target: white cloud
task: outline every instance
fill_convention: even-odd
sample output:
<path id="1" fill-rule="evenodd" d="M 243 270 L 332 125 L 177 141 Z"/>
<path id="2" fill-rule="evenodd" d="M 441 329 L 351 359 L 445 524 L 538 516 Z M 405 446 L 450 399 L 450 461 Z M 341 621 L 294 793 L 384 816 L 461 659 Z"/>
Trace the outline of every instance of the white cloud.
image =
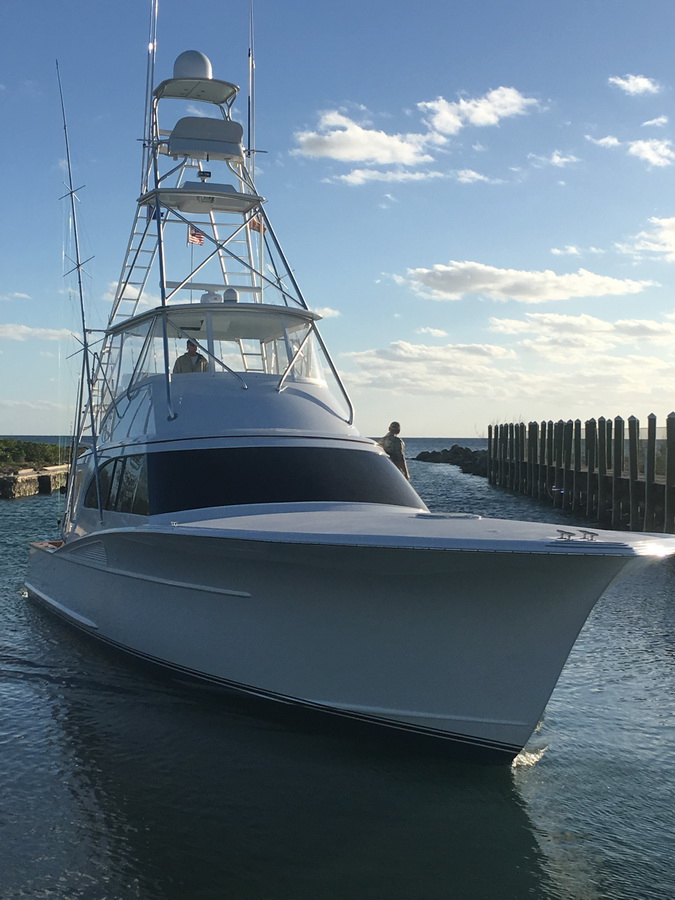
<path id="1" fill-rule="evenodd" d="M 324 319 L 340 317 L 341 315 L 340 311 L 334 309 L 329 307 L 316 307 L 313 311 L 319 315 Z"/>
<path id="2" fill-rule="evenodd" d="M 633 95 L 648 93 L 655 94 L 660 92 L 661 87 L 657 82 L 652 79 L 642 75 L 633 75 L 629 74 L 624 78 L 617 76 L 608 77 L 608 83 L 615 85 L 628 94 Z"/>
<path id="3" fill-rule="evenodd" d="M 59 340 L 70 339 L 73 333 L 67 329 L 57 329 L 33 328 L 25 325 L 13 324 L 0 324 L 0 339 L 23 341 L 30 339 L 49 340 Z"/>
<path id="4" fill-rule="evenodd" d="M 356 367 L 356 371 L 347 376 L 349 388 L 355 387 L 371 389 L 395 390 L 397 395 L 406 394 L 441 394 L 445 396 L 484 396 L 490 389 L 490 384 L 500 378 L 497 366 L 501 361 L 513 359 L 515 355 L 513 350 L 496 345 L 462 344 L 434 347 L 397 341 L 384 348 L 345 354 Z"/>
<path id="5" fill-rule="evenodd" d="M 556 335 L 565 334 L 611 334 L 621 339 L 646 338 L 665 338 L 672 339 L 675 335 L 675 324 L 653 320 L 637 319 L 622 319 L 610 321 L 586 314 L 572 315 L 553 313 L 525 313 L 524 319 L 503 319 L 495 317 L 490 319 L 490 330 L 505 334 L 517 334 L 535 332 L 542 332 Z"/>
<path id="6" fill-rule="evenodd" d="M 388 209 L 399 202 L 397 198 L 393 195 L 389 193 L 385 193 L 382 198 L 378 205 L 383 209 Z"/>
<path id="7" fill-rule="evenodd" d="M 551 155 L 547 157 L 538 155 L 532 153 L 528 154 L 528 159 L 532 160 L 534 165 L 551 165 L 557 167 L 564 167 L 569 164 L 579 162 L 579 158 L 572 155 L 564 156 L 559 150 L 555 150 Z"/>
<path id="8" fill-rule="evenodd" d="M 638 259 L 648 256 L 660 257 L 675 263 L 675 217 L 663 218 L 653 217 L 648 220 L 652 228 L 640 232 L 627 243 L 615 245 L 619 251 L 633 256 Z"/>
<path id="9" fill-rule="evenodd" d="M 412 344 L 406 341 L 396 341 L 389 344 L 387 348 L 376 350 L 356 351 L 343 354 L 348 358 L 378 360 L 385 363 L 397 360 L 412 362 L 425 362 L 434 361 L 443 363 L 481 359 L 494 359 L 513 358 L 515 354 L 512 350 L 499 345 L 483 344 L 452 344 L 438 347 L 420 344 Z"/>
<path id="10" fill-rule="evenodd" d="M 586 247 L 579 247 L 575 245 L 567 245 L 562 248 L 551 248 L 551 253 L 556 256 L 579 256 L 587 254 L 600 255 L 606 253 L 603 249 L 592 246 Z"/>
<path id="11" fill-rule="evenodd" d="M 161 305 L 161 297 L 146 291 L 143 295 L 143 299 L 139 305 L 139 308 L 153 308 Z M 118 282 L 109 282 L 106 291 L 101 295 L 101 299 L 106 302 L 114 302 L 118 286 Z M 128 299 L 130 303 L 137 294 L 137 289 L 129 288 L 127 292 L 131 295 Z"/>
<path id="12" fill-rule="evenodd" d="M 646 343 L 670 347 L 675 339 L 675 326 L 672 322 L 641 319 L 622 319 L 612 322 L 585 314 L 574 316 L 549 313 L 543 314 L 527 314 L 522 320 L 494 318 L 490 319 L 490 329 L 496 333 L 519 336 L 533 334 L 533 338 L 525 338 L 518 345 L 525 350 L 561 363 L 563 355 L 567 362 L 585 362 L 588 353 L 605 353 L 620 345 Z"/>
<path id="13" fill-rule="evenodd" d="M 432 157 L 425 152 L 425 148 L 428 143 L 439 143 L 442 139 L 435 135 L 423 134 L 388 134 L 382 131 L 366 128 L 336 110 L 324 112 L 320 117 L 316 131 L 297 132 L 294 137 L 300 146 L 291 153 L 316 158 L 326 158 L 349 162 L 365 162 L 379 164 L 417 165 L 431 161 Z"/>
<path id="14" fill-rule="evenodd" d="M 0 295 L 0 301 L 10 301 L 20 299 L 31 299 L 29 295 L 24 293 L 18 292 L 11 292 L 7 294 Z"/>
<path id="15" fill-rule="evenodd" d="M 465 98 L 452 102 L 440 97 L 435 100 L 418 103 L 417 107 L 427 118 L 426 124 L 429 130 L 423 133 L 390 134 L 372 127 L 371 123 L 364 120 L 358 121 L 341 110 L 335 109 L 321 112 L 315 129 L 299 131 L 294 134 L 297 145 L 292 154 L 316 159 L 322 158 L 351 163 L 361 163 L 370 168 L 356 168 L 347 174 L 328 177 L 326 181 L 360 185 L 371 181 L 390 182 L 418 181 L 450 177 L 443 172 L 435 171 L 410 173 L 402 167 L 418 167 L 433 161 L 432 151 L 448 143 L 447 135 L 452 135 L 467 125 L 481 126 L 496 125 L 504 118 L 525 114 L 539 105 L 536 99 L 526 97 L 514 88 L 500 87 L 477 98 Z M 457 180 L 465 182 L 492 180 L 470 169 L 464 169 L 454 173 Z M 564 165 L 569 160 L 559 155 L 559 161 L 552 161 L 556 165 Z M 392 170 L 371 169 L 370 166 L 394 166 Z M 485 149 L 477 143 L 473 149 Z"/>
<path id="16" fill-rule="evenodd" d="M 549 313 L 539 314 L 526 313 L 523 319 L 491 318 L 490 327 L 493 332 L 518 338 L 514 346 L 523 362 L 539 359 L 547 371 L 538 373 L 536 380 L 551 380 L 549 386 L 556 392 L 562 382 L 579 397 L 588 397 L 588 385 L 593 385 L 591 397 L 606 396 L 608 390 L 622 406 L 630 401 L 628 392 L 641 396 L 653 396 L 653 392 L 667 390 L 667 376 L 675 377 L 675 368 L 672 362 L 644 354 L 643 346 L 671 348 L 675 336 L 674 322 L 635 319 L 605 320 L 585 314 L 572 316 Z M 626 353 L 626 347 L 633 347 L 638 352 Z M 563 391 L 559 399 L 565 400 Z"/>
<path id="17" fill-rule="evenodd" d="M 525 313 L 524 319 L 507 319 L 494 317 L 490 318 L 490 330 L 504 334 L 519 334 L 536 332 L 561 333 L 585 333 L 601 331 L 611 331 L 612 324 L 586 314 L 574 316 L 554 313 Z"/>
<path id="18" fill-rule="evenodd" d="M 188 115 L 196 117 L 209 117 L 209 112 L 203 110 L 199 107 L 192 104 L 188 104 L 185 111 Z"/>
<path id="19" fill-rule="evenodd" d="M 17 400 L 12 400 L 0 399 L 0 408 L 5 408 L 11 410 L 17 410 L 21 411 L 28 410 L 32 410 L 39 412 L 58 410 L 63 409 L 60 404 L 46 400 L 41 400 L 33 401 L 25 399 Z"/>
<path id="20" fill-rule="evenodd" d="M 664 140 L 653 139 L 629 142 L 629 146 L 628 153 L 637 157 L 647 162 L 652 166 L 661 167 L 671 165 L 675 159 L 675 153 L 670 140 Z"/>
<path id="21" fill-rule="evenodd" d="M 458 182 L 466 184 L 479 182 L 494 183 L 493 180 L 486 176 L 471 169 L 463 169 L 454 172 L 453 175 Z"/>
<path id="22" fill-rule="evenodd" d="M 437 264 L 431 269 L 420 268 L 408 270 L 406 276 L 393 276 L 398 284 L 406 284 L 421 296 L 436 300 L 456 300 L 468 295 L 486 296 L 499 301 L 514 300 L 525 303 L 538 303 L 582 297 L 592 297 L 638 293 L 655 284 L 651 281 L 636 281 L 600 275 L 581 269 L 574 273 L 560 275 L 550 270 L 536 271 L 505 269 L 489 266 L 473 261 L 450 261 L 449 265 Z"/>
<path id="23" fill-rule="evenodd" d="M 648 126 L 653 126 L 662 127 L 668 124 L 668 118 L 665 114 L 655 118 L 644 122 L 642 124 L 643 127 Z"/>
<path id="24" fill-rule="evenodd" d="M 516 338 L 510 347 L 492 344 L 429 346 L 400 341 L 381 347 L 346 355 L 352 370 L 343 372 L 349 390 L 395 392 L 398 398 L 435 395 L 445 398 L 489 398 L 487 409 L 506 419 L 523 414 L 535 419 L 549 416 L 553 405 L 566 410 L 566 417 L 596 417 L 602 409 L 627 409 L 641 416 L 640 407 L 653 407 L 656 398 L 662 398 L 666 406 L 675 380 L 675 362 L 647 353 L 640 345 L 671 347 L 675 333 L 675 322 L 632 319 L 608 321 L 584 314 L 572 316 L 549 313 L 526 313 L 522 319 L 492 318 L 491 329 L 500 336 Z"/>
<path id="25" fill-rule="evenodd" d="M 473 99 L 462 99 L 452 102 L 440 97 L 435 100 L 418 103 L 418 108 L 429 117 L 429 125 L 434 131 L 451 135 L 457 134 L 466 124 L 482 127 L 499 124 L 501 119 L 525 114 L 540 105 L 536 99 L 526 97 L 515 88 L 502 86 L 487 93 L 481 97 Z"/>
<path id="26" fill-rule="evenodd" d="M 599 139 L 596 139 L 589 135 L 585 135 L 585 139 L 594 144 L 598 146 L 607 147 L 613 147 L 620 146 L 621 142 L 615 136 L 609 135 Z"/>
<path id="27" fill-rule="evenodd" d="M 447 332 L 441 329 L 434 328 L 430 327 L 422 327 L 417 330 L 416 334 L 428 334 L 433 337 L 443 337 L 447 336 Z"/>
<path id="28" fill-rule="evenodd" d="M 627 146 L 627 153 L 647 162 L 650 166 L 659 167 L 671 165 L 675 159 L 675 152 L 672 147 L 672 142 L 668 139 L 655 139 L 628 141 L 623 143 L 613 136 L 607 136 L 598 140 L 586 134 L 585 139 L 598 146 L 609 147 Z M 663 124 L 658 119 L 643 124 Z M 666 121 L 667 117 L 660 117 Z"/>
<path id="29" fill-rule="evenodd" d="M 341 181 L 351 185 L 360 185 L 370 182 L 385 182 L 390 183 L 413 182 L 419 182 L 441 178 L 447 178 L 447 175 L 439 171 L 412 172 L 397 170 L 384 171 L 373 169 L 355 169 L 347 174 L 325 179 L 328 183 Z"/>

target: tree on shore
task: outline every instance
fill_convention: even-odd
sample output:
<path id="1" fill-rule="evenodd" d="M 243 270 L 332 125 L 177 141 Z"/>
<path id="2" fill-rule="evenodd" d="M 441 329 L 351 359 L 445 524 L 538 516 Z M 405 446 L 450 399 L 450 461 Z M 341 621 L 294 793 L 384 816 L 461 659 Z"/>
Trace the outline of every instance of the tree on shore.
<path id="1" fill-rule="evenodd" d="M 68 460 L 68 453 L 66 448 L 61 447 L 57 444 L 47 444 L 38 442 L 22 441 L 9 438 L 0 438 L 0 471 L 7 472 L 12 472 L 22 468 L 38 468 L 48 465 L 56 465 Z"/>

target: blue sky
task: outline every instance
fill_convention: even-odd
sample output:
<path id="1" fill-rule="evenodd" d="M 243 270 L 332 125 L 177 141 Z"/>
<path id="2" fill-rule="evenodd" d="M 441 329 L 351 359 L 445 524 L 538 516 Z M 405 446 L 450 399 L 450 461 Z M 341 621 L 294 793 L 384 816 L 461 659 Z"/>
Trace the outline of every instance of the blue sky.
<path id="1" fill-rule="evenodd" d="M 396 417 L 408 436 L 477 436 L 494 422 L 657 414 L 661 423 L 675 407 L 675 148 L 673 134 L 675 4 L 670 0 L 602 0 L 438 2 L 255 0 L 257 83 L 257 185 L 310 306 L 324 312 L 323 335 L 356 405 L 358 428 L 376 436 Z M 0 276 L 0 433 L 67 433 L 71 428 L 78 306 L 68 290 L 68 217 L 63 200 L 63 140 L 55 62 L 59 61 L 66 101 L 76 186 L 83 185 L 79 210 L 83 258 L 93 256 L 86 281 L 89 323 L 102 328 L 110 307 L 105 297 L 118 276 L 138 193 L 149 5 L 143 0 L 38 0 L 32 3 L 4 0 L 0 22 L 0 87 L 5 155 Z M 243 85 L 236 111 L 245 120 L 249 0 L 205 1 L 188 6 L 175 0 L 160 0 L 157 80 L 170 76 L 174 58 L 185 49 L 200 49 L 212 59 L 215 76 Z"/>

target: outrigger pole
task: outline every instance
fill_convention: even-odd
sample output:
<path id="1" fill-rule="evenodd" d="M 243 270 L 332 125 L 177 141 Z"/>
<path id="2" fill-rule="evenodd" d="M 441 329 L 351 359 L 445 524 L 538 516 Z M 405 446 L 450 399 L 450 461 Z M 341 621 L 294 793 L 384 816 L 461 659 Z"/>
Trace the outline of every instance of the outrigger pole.
<path id="1" fill-rule="evenodd" d="M 157 44 L 158 0 L 151 0 L 147 69 L 146 78 L 146 100 L 142 181 L 141 190 L 143 194 L 147 191 L 150 169 L 152 169 L 155 190 L 159 191 L 160 181 L 158 162 L 158 148 L 159 136 L 157 132 L 156 113 L 153 96 L 154 78 Z M 166 281 L 164 251 L 164 240 L 162 214 L 159 200 L 149 207 L 149 213 L 156 220 L 160 295 L 162 308 L 166 307 Z M 168 413 L 167 420 L 172 421 L 179 417 L 173 408 L 170 371 L 169 366 L 169 347 L 166 315 L 162 315 L 162 337 L 165 371 L 165 384 Z"/>
<path id="2" fill-rule="evenodd" d="M 92 377 L 85 309 L 82 276 L 83 267 L 92 257 L 82 263 L 80 252 L 76 207 L 76 190 L 73 185 L 73 178 L 66 113 L 59 67 L 57 59 L 56 68 L 64 132 L 64 137 L 68 180 L 66 196 L 70 198 L 71 215 L 75 258 L 75 266 L 66 275 L 76 271 L 77 275 L 83 350 L 82 382 L 87 381 L 87 407 L 89 414 L 95 475 L 99 516 L 102 522 L 103 513 L 98 470 L 97 436 L 93 405 Z M 81 390 L 76 421 L 74 425 L 71 467 L 71 475 L 74 471 L 83 427 L 83 390 Z M 69 478 L 67 509 L 72 513 L 73 487 L 73 477 Z"/>

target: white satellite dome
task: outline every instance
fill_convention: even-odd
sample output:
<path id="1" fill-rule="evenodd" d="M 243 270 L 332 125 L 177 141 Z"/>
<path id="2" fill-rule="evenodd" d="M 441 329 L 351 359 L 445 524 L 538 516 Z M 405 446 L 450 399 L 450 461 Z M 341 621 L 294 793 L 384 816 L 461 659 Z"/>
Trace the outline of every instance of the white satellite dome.
<path id="1" fill-rule="evenodd" d="M 188 50 L 180 54 L 176 59 L 174 63 L 173 77 L 177 79 L 186 78 L 212 79 L 212 64 L 208 57 L 200 51 L 192 50 Z"/>

